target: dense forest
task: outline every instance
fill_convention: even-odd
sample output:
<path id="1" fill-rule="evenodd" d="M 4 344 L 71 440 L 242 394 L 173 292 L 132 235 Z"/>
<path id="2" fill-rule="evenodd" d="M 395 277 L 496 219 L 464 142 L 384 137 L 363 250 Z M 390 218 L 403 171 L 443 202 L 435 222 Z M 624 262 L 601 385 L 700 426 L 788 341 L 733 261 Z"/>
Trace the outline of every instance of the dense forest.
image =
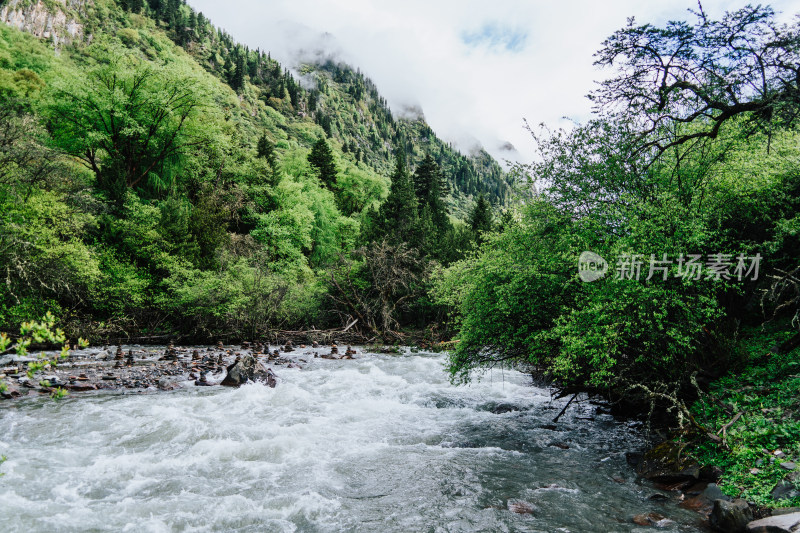
<path id="1" fill-rule="evenodd" d="M 441 311 L 426 296 L 433 268 L 464 257 L 491 226 L 489 211 L 505 206 L 511 195 L 510 179 L 485 151 L 465 156 L 437 137 L 423 119 L 396 118 L 369 78 L 347 66 L 333 63 L 305 64 L 294 74 L 264 51 L 247 49 L 181 1 L 117 2 L 102 0 L 67 4 L 4 3 L 34 26 L 41 10 L 64 15 L 73 25 L 72 34 L 63 28 L 39 39 L 4 24 L 0 29 L 0 155 L 2 226 L 0 330 L 16 331 L 23 320 L 51 312 L 71 335 L 94 339 L 171 336 L 184 339 L 255 338 L 277 328 L 340 327 L 356 319 L 363 332 L 399 339 L 401 327 L 420 328 Z M 385 282 L 384 276 L 398 272 L 398 281 Z"/>
<path id="2" fill-rule="evenodd" d="M 779 25 L 771 8 L 749 6 L 712 21 L 700 8 L 692 22 L 672 22 L 662 27 L 631 22 L 603 42 L 595 60 L 607 77 L 589 97 L 596 106 L 592 119 L 569 130 L 529 129 L 540 156 L 506 174 L 484 151 L 466 156 L 438 138 L 422 119 L 398 118 L 367 76 L 333 60 L 286 69 L 265 51 L 247 49 L 180 0 L 52 3 L 81 28 L 71 38 L 40 38 L 0 25 L 0 267 L 0 331 L 17 331 L 21 322 L 50 313 L 70 338 L 255 339 L 275 330 L 353 326 L 367 337 L 389 342 L 453 340 L 449 369 L 455 380 L 468 381 L 486 369 L 513 365 L 546 377 L 566 395 L 590 391 L 636 414 L 652 415 L 677 431 L 672 436 L 698 461 L 723 467 L 725 492 L 767 505 L 800 505 L 797 476 L 779 503 L 774 489 L 787 473 L 773 453 L 800 458 L 800 134 L 800 24 Z M 591 252 L 591 280 L 581 276 L 583 252 Z M 23 12 L 33 3 L 19 1 L 0 4 Z"/>

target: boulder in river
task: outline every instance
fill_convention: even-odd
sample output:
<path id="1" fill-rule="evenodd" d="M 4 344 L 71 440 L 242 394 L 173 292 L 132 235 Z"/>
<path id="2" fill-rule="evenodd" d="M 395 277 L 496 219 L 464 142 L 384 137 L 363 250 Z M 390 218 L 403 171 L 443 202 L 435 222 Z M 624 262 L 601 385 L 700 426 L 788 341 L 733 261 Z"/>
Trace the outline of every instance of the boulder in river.
<path id="1" fill-rule="evenodd" d="M 263 382 L 270 387 L 275 388 L 277 382 L 276 377 L 272 370 L 264 367 L 253 355 L 244 355 L 231 365 L 227 367 L 227 374 L 220 384 L 224 386 L 230 386 L 237 387 L 250 381 L 256 382 L 258 381 Z"/>
<path id="2" fill-rule="evenodd" d="M 746 501 L 741 499 L 730 501 L 722 499 L 716 499 L 709 520 L 713 529 L 727 533 L 740 533 L 746 531 L 747 525 L 753 518 L 753 514 L 751 509 Z"/>

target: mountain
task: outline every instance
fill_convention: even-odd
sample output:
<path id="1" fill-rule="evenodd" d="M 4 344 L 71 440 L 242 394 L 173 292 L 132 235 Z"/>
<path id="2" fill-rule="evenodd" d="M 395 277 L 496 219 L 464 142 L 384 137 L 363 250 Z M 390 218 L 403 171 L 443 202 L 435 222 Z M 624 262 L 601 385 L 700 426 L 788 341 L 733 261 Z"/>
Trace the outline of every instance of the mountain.
<path id="1" fill-rule="evenodd" d="M 122 40 L 144 27 L 149 31 L 160 30 L 207 71 L 236 91 L 252 122 L 266 127 L 276 139 L 296 140 L 303 146 L 311 146 L 305 126 L 315 122 L 337 143 L 342 152 L 354 162 L 362 162 L 383 175 L 391 173 L 394 148 L 400 146 L 405 149 L 411 168 L 417 165 L 427 154 L 431 154 L 441 166 L 451 186 L 450 204 L 456 213 L 463 214 L 473 198 L 482 193 L 494 204 L 503 204 L 508 200 L 510 188 L 503 170 L 495 160 L 482 149 L 465 155 L 436 136 L 421 114 L 409 117 L 393 113 L 373 82 L 362 73 L 345 64 L 323 59 L 319 64 L 299 64 L 294 74 L 263 50 L 250 50 L 185 3 L 178 0 L 121 0 L 117 2 L 100 0 L 3 0 L 0 9 L 0 20 L 51 42 L 55 48 L 77 46 L 91 41 L 94 35 L 101 33 L 119 36 Z M 147 53 L 147 40 L 137 40 L 140 48 Z M 263 105 L 279 112 L 280 119 Z"/>
<path id="2" fill-rule="evenodd" d="M 361 327 L 378 328 L 368 316 L 382 316 L 384 328 L 399 326 L 395 314 L 421 325 L 433 310 L 424 294 L 433 261 L 446 264 L 462 257 L 479 243 L 478 231 L 464 221 L 476 208 L 501 207 L 509 198 L 510 182 L 498 164 L 484 151 L 464 155 L 437 137 L 418 112 L 393 113 L 370 79 L 347 65 L 325 60 L 296 66 L 294 73 L 264 51 L 248 49 L 180 0 L 5 0 L 0 5 L 0 266 L 8 275 L 0 288 L 0 330 L 14 330 L 21 321 L 53 312 L 71 332 L 100 337 L 181 333 L 190 337 L 253 336 L 274 328 L 334 325 L 362 315 Z M 408 232 L 397 232 L 397 216 L 410 224 Z M 385 287 L 399 287 L 414 294 L 388 294 Z M 408 276 L 400 280 L 379 278 L 380 272 Z M 393 177 L 408 185 L 393 187 Z"/>

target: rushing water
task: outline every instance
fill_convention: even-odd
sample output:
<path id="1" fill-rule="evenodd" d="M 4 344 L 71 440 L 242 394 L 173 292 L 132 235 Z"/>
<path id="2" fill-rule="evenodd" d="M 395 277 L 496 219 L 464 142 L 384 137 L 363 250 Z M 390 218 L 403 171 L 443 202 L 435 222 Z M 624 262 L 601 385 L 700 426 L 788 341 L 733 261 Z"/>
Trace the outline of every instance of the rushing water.
<path id="1" fill-rule="evenodd" d="M 636 430 L 604 414 L 590 418 L 591 406 L 573 404 L 554 430 L 545 427 L 563 406 L 521 373 L 498 371 L 467 387 L 451 386 L 440 355 L 408 354 L 404 356 L 367 355 L 352 361 L 315 360 L 304 369 L 276 368 L 281 380 L 275 389 L 253 384 L 237 389 L 192 387 L 165 393 L 84 395 L 60 401 L 33 399 L 0 404 L 0 453 L 10 457 L 0 468 L 0 531 L 309 531 L 441 532 L 458 531 L 624 532 L 653 530 L 632 524 L 631 516 L 654 510 L 677 521 L 665 531 L 694 531 L 694 513 L 648 499 L 656 490 L 637 483 L 623 453 L 639 445 Z M 523 501 L 533 513 L 518 514 L 508 509 Z"/>

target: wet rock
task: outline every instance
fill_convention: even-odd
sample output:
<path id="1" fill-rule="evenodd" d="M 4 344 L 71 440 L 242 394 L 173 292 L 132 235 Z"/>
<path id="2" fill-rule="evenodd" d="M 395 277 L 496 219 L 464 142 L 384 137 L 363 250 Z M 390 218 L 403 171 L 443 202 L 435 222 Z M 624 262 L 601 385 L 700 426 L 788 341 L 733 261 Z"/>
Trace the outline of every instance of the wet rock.
<path id="1" fill-rule="evenodd" d="M 775 515 L 748 523 L 746 527 L 747 533 L 794 533 L 800 531 L 800 512 L 790 513 L 791 514 Z"/>
<path id="2" fill-rule="evenodd" d="M 637 468 L 637 473 L 644 478 L 660 483 L 674 483 L 699 479 L 700 468 L 698 463 L 682 454 L 682 449 L 674 443 L 667 441 L 646 452 Z"/>
<path id="3" fill-rule="evenodd" d="M 230 386 L 237 387 L 250 381 L 256 382 L 258 381 L 266 383 L 269 386 L 274 388 L 277 382 L 276 377 L 272 370 L 264 367 L 253 355 L 246 355 L 240 358 L 227 368 L 227 374 L 220 384 L 224 386 Z"/>
<path id="4" fill-rule="evenodd" d="M 739 499 L 728 501 L 722 499 L 714 500 L 714 505 L 709 520 L 711 527 L 716 530 L 726 533 L 740 533 L 746 531 L 747 524 L 753 520 L 753 513 L 746 501 Z"/>
<path id="5" fill-rule="evenodd" d="M 536 509 L 531 503 L 525 501 L 519 500 L 509 500 L 507 504 L 508 506 L 508 510 L 514 513 L 519 514 L 528 514 L 533 515 Z"/>
<path id="6" fill-rule="evenodd" d="M 485 406 L 485 410 L 486 410 L 494 414 L 503 414 L 511 412 L 515 412 L 520 411 L 519 407 L 515 405 L 506 403 L 494 404 L 496 403 L 490 403 Z"/>
<path id="7" fill-rule="evenodd" d="M 212 384 L 207 381 L 206 372 L 201 372 L 200 377 L 199 379 L 195 381 L 195 386 L 211 386 Z"/>
<path id="8" fill-rule="evenodd" d="M 19 389 L 10 384 L 6 384 L 6 389 L 0 393 L 0 397 L 4 399 L 9 399 L 16 398 L 22 395 Z"/>
<path id="9" fill-rule="evenodd" d="M 632 520 L 636 524 L 642 526 L 654 526 L 660 528 L 667 527 L 674 524 L 674 522 L 659 514 L 654 512 L 644 513 L 639 515 L 635 515 Z"/>
<path id="10" fill-rule="evenodd" d="M 793 462 L 783 462 L 785 463 L 780 463 L 780 467 L 786 470 L 790 471 L 795 470 L 796 466 L 797 465 Z"/>
<path id="11" fill-rule="evenodd" d="M 561 442 L 552 442 L 548 444 L 548 446 L 553 447 L 555 447 L 564 450 L 569 449 L 569 445 L 565 443 Z"/>
<path id="12" fill-rule="evenodd" d="M 166 391 L 176 390 L 176 389 L 180 388 L 179 385 L 167 379 L 163 378 L 158 380 L 157 386 L 159 390 Z"/>
<path id="13" fill-rule="evenodd" d="M 721 500 L 730 501 L 731 499 L 722 492 L 717 485 L 713 483 L 709 483 L 702 492 L 693 494 L 680 503 L 680 507 L 694 511 L 706 517 L 708 517 L 712 511 L 716 500 Z"/>

